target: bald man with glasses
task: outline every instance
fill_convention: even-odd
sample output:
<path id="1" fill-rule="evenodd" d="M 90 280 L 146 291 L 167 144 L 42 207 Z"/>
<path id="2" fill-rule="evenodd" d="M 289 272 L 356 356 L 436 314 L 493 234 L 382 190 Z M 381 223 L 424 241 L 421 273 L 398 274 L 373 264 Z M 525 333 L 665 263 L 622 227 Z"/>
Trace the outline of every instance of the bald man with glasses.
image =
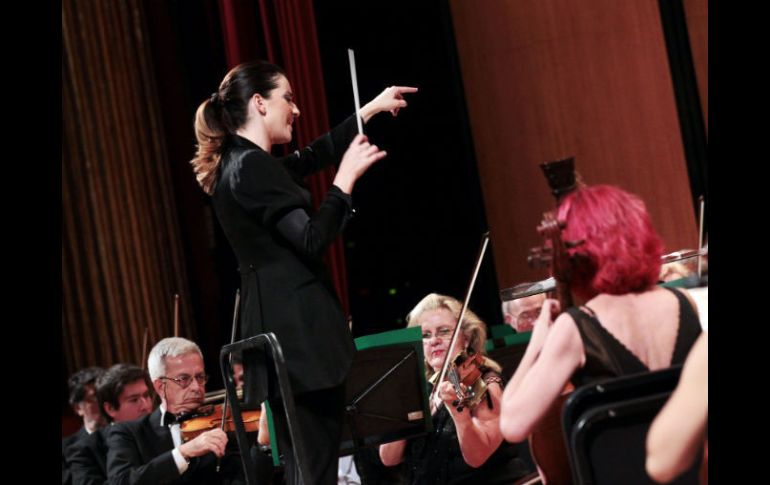
<path id="1" fill-rule="evenodd" d="M 224 455 L 228 440 L 227 435 L 218 428 L 204 432 L 188 442 L 183 442 L 179 425 L 176 420 L 179 415 L 193 412 L 203 404 L 207 379 L 201 351 L 195 343 L 186 339 L 174 337 L 163 339 L 154 346 L 148 358 L 148 368 L 153 387 L 162 400 L 159 409 L 138 420 L 114 425 L 108 439 L 107 469 L 110 483 L 125 484 L 163 483 L 176 484 L 214 484 L 242 482 L 242 470 L 238 457 L 233 454 Z M 216 472 L 217 457 L 223 457 L 220 472 Z"/>

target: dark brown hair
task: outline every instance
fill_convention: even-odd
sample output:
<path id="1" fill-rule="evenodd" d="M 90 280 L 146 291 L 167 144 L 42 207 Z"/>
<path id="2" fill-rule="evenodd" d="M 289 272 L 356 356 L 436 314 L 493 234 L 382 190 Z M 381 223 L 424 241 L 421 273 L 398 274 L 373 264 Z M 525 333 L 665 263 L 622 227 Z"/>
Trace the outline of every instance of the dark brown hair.
<path id="1" fill-rule="evenodd" d="M 257 93 L 268 99 L 271 91 L 277 87 L 278 78 L 286 75 L 279 66 L 263 61 L 258 60 L 237 65 L 227 73 L 216 92 L 208 99 L 202 102 L 196 112 L 194 126 L 195 133 L 198 143 L 195 157 L 191 162 L 198 182 L 206 193 L 212 194 L 225 138 L 229 133 L 233 133 L 245 124 L 248 113 L 248 101 Z"/>

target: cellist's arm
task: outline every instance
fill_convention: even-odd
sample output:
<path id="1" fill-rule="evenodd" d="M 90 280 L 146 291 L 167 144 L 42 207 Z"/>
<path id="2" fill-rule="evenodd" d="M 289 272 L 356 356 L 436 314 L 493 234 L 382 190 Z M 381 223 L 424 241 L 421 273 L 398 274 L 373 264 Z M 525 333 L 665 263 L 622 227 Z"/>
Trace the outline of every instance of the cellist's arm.
<path id="1" fill-rule="evenodd" d="M 534 324 L 532 334 L 524 355 L 517 368 L 512 378 L 506 386 L 505 390 L 506 394 L 513 394 L 519 386 L 522 380 L 536 360 L 543 346 L 551 326 L 553 315 L 559 308 L 558 301 L 553 299 L 546 299 L 541 308 L 540 314 Z"/>
<path id="2" fill-rule="evenodd" d="M 502 403 L 501 430 L 504 438 L 510 442 L 519 442 L 525 440 L 553 402 L 560 394 L 576 369 L 581 365 L 584 358 L 583 344 L 576 326 L 569 314 L 561 314 L 548 331 L 539 353 L 528 368 L 519 367 L 514 378 L 504 391 Z M 548 322 L 538 320 L 539 325 L 546 325 Z"/>

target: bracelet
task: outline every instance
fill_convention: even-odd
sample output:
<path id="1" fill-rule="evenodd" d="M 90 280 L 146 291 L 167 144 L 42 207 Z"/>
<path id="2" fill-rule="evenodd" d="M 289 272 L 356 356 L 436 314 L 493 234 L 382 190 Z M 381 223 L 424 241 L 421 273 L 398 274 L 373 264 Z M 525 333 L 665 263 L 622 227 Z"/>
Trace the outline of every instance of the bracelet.
<path id="1" fill-rule="evenodd" d="M 487 377 L 483 380 L 488 384 L 495 383 L 498 383 L 502 388 L 503 386 L 503 382 L 501 377 L 492 375 L 492 376 Z"/>

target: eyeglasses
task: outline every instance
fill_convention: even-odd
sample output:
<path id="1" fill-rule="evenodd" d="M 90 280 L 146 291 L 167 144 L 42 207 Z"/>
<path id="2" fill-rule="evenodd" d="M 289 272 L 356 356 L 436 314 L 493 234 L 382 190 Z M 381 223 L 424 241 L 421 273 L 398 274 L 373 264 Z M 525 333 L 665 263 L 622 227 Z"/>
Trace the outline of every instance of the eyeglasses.
<path id="1" fill-rule="evenodd" d="M 533 309 L 520 313 L 516 318 L 517 327 L 534 322 L 539 316 L 541 311 L 540 307 Z"/>
<path id="2" fill-rule="evenodd" d="M 436 330 L 435 337 L 439 339 L 444 340 L 448 339 L 452 334 L 454 332 L 454 328 L 445 327 L 441 327 Z M 425 340 L 430 340 L 433 336 L 430 331 L 422 333 L 422 338 L 425 342 Z"/>
<path id="3" fill-rule="evenodd" d="M 177 377 L 170 377 L 162 376 L 158 378 L 161 379 L 169 380 L 173 381 L 183 389 L 188 387 L 192 384 L 193 376 L 184 374 Z M 209 380 L 209 376 L 205 374 L 198 374 L 193 377 L 198 383 L 198 384 L 202 386 Z"/>

